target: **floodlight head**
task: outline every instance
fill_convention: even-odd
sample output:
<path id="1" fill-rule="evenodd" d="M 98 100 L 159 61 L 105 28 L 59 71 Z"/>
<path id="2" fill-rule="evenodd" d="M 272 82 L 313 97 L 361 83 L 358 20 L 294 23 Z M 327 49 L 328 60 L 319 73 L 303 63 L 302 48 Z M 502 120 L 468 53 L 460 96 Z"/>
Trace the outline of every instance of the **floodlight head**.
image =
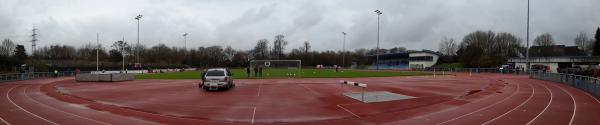
<path id="1" fill-rule="evenodd" d="M 375 10 L 374 12 L 379 15 L 381 15 L 383 13 L 379 10 Z"/>
<path id="2" fill-rule="evenodd" d="M 137 20 L 141 19 L 143 16 L 142 15 L 138 15 L 134 18 Z"/>
<path id="3" fill-rule="evenodd" d="M 184 37 L 188 35 L 188 33 L 184 33 L 183 35 Z"/>
<path id="4" fill-rule="evenodd" d="M 347 35 L 347 33 L 343 32 L 342 33 L 343 35 Z"/>

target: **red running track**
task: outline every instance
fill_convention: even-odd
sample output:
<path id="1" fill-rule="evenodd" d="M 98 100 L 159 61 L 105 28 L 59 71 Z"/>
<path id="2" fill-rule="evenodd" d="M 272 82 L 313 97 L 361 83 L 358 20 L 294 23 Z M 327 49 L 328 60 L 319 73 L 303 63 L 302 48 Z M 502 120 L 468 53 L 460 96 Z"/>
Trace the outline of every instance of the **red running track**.
<path id="1" fill-rule="evenodd" d="M 369 78 L 352 78 L 347 80 L 368 83 L 370 87 L 365 91 L 385 91 L 417 97 L 412 99 L 365 104 L 341 95 L 342 92 L 357 92 L 362 90 L 351 87 L 342 87 L 338 83 L 340 79 L 279 79 L 257 80 L 236 80 L 237 87 L 231 90 L 220 92 L 207 92 L 197 88 L 196 80 L 142 80 L 114 83 L 79 83 L 70 78 L 42 79 L 4 83 L 0 84 L 0 125 L 41 124 L 100 124 L 104 125 L 111 124 L 345 124 L 455 124 L 459 125 L 472 124 L 560 124 L 587 124 L 600 125 L 600 102 L 585 92 L 565 85 L 530 79 L 525 76 L 490 74 L 456 74 L 452 76 L 436 76 Z"/>

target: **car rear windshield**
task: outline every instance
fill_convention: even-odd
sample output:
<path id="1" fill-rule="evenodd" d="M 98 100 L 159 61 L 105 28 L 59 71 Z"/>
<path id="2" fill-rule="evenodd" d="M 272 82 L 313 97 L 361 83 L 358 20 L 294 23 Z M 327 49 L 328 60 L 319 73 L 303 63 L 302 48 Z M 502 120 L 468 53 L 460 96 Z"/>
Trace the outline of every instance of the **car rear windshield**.
<path id="1" fill-rule="evenodd" d="M 211 70 L 213 71 L 208 71 L 206 74 L 206 76 L 225 76 L 225 72 L 224 71 L 216 70 Z"/>

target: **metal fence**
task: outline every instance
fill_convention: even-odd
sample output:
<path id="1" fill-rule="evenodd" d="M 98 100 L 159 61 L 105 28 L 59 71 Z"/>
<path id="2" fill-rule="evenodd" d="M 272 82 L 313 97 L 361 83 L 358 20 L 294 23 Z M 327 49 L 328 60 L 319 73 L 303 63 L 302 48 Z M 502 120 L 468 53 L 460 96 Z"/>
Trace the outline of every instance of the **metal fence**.
<path id="1" fill-rule="evenodd" d="M 53 72 L 37 72 L 19 73 L 14 73 L 4 74 L 0 74 L 0 83 L 3 82 L 13 81 L 26 80 L 42 78 L 55 77 L 56 77 L 75 76 L 76 72 L 72 71 L 62 71 L 55 75 Z"/>
<path id="2" fill-rule="evenodd" d="M 425 68 L 421 69 L 415 69 L 418 71 L 425 71 L 438 73 L 441 72 L 456 72 L 475 73 L 490 73 L 509 74 L 526 74 L 528 73 L 524 71 L 519 69 L 509 69 L 491 68 Z"/>
<path id="3" fill-rule="evenodd" d="M 591 94 L 597 98 L 600 98 L 600 79 L 587 76 L 576 75 L 572 74 L 557 73 L 537 72 L 533 72 L 530 74 L 530 78 L 542 80 L 555 82 L 571 86 L 587 92 Z"/>
<path id="4" fill-rule="evenodd" d="M 573 74 L 557 73 L 553 73 L 541 71 L 537 71 L 533 70 L 531 72 L 527 72 L 517 69 L 510 69 L 488 68 L 428 68 L 426 69 L 416 69 L 419 71 L 425 71 L 437 73 L 450 72 L 454 72 L 477 73 L 490 73 L 509 74 L 522 75 L 529 74 L 529 78 L 555 82 L 571 86 L 587 92 L 600 100 L 600 79 L 587 76 L 577 75 Z"/>

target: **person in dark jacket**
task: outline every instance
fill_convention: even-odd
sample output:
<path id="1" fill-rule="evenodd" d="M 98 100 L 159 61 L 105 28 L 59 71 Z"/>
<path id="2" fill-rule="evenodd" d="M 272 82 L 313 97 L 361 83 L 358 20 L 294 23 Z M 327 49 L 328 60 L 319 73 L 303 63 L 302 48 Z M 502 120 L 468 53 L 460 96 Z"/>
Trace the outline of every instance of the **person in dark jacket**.
<path id="1" fill-rule="evenodd" d="M 254 77 L 258 77 L 258 67 L 254 67 Z"/>
<path id="2" fill-rule="evenodd" d="M 249 78 L 251 74 L 250 67 L 246 67 L 247 77 Z"/>
<path id="3" fill-rule="evenodd" d="M 259 77 L 262 77 L 263 75 L 263 70 L 262 66 L 259 66 Z"/>

